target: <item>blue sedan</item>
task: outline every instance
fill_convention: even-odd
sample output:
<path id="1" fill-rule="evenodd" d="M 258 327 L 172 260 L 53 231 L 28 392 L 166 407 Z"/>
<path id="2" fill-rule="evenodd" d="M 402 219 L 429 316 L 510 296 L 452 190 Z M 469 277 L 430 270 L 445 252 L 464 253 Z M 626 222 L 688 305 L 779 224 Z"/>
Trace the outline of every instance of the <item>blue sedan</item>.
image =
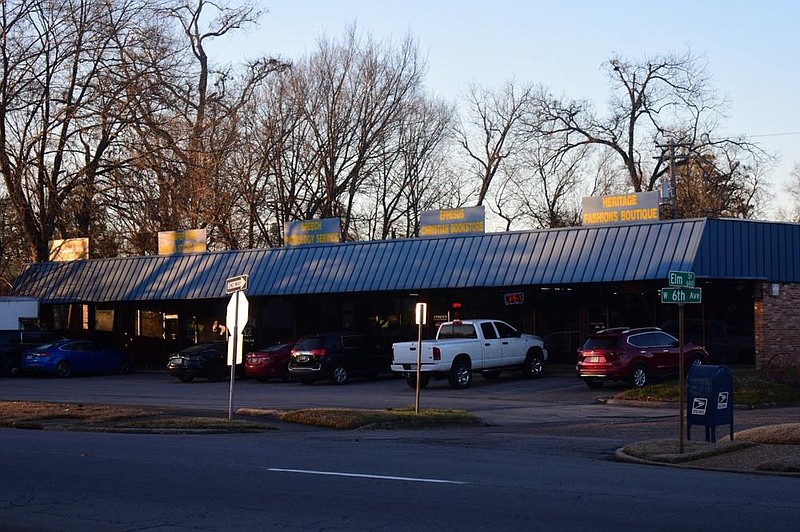
<path id="1" fill-rule="evenodd" d="M 20 372 L 53 374 L 62 378 L 67 377 L 74 373 L 109 372 L 124 374 L 131 372 L 131 363 L 126 353 L 118 350 L 109 348 L 97 342 L 90 340 L 73 339 L 58 341 L 33 348 L 24 352 L 20 361 Z"/>

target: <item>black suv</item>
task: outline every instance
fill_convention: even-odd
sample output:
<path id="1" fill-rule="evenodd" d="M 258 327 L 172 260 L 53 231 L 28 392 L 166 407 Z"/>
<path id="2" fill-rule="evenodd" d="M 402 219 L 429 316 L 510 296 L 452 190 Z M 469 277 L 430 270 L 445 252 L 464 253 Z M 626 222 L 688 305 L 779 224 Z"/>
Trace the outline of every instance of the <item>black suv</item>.
<path id="1" fill-rule="evenodd" d="M 338 333 L 325 333 L 302 337 L 293 348 L 288 368 L 290 375 L 307 385 L 319 379 L 328 379 L 337 384 L 343 384 L 354 376 L 374 378 L 383 373 L 391 373 L 390 367 L 392 355 L 390 343 L 376 336 L 364 334 Z"/>
<path id="2" fill-rule="evenodd" d="M 227 342 L 212 342 L 193 345 L 171 355 L 167 364 L 167 372 L 171 375 L 177 377 L 184 382 L 190 382 L 197 377 L 203 377 L 213 381 L 222 381 L 230 376 L 230 368 L 227 364 Z"/>

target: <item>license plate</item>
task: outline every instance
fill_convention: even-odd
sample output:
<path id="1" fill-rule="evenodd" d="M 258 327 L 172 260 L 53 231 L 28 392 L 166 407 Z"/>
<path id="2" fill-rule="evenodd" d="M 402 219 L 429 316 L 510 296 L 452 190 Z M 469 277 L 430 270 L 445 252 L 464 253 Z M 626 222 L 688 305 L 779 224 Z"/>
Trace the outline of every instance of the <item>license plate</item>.
<path id="1" fill-rule="evenodd" d="M 590 363 L 599 363 L 600 361 L 600 357 L 596 356 L 590 356 L 592 357 L 588 357 L 587 360 Z"/>
<path id="2" fill-rule="evenodd" d="M 301 363 L 308 362 L 310 358 L 308 355 L 300 355 L 296 357 L 296 361 Z"/>

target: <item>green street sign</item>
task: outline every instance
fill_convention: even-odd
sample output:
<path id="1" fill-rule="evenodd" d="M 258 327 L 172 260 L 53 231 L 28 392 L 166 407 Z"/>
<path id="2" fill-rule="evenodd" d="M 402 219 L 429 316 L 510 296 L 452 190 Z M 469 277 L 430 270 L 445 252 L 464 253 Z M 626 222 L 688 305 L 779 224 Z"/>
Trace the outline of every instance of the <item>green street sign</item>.
<path id="1" fill-rule="evenodd" d="M 679 304 L 688 303 L 701 303 L 702 299 L 702 288 L 684 288 L 670 287 L 670 288 L 661 288 L 661 303 L 675 303 Z"/>
<path id="2" fill-rule="evenodd" d="M 674 271 L 670 271 L 668 280 L 669 282 L 669 286 L 686 287 L 695 287 L 695 276 L 694 272 Z"/>

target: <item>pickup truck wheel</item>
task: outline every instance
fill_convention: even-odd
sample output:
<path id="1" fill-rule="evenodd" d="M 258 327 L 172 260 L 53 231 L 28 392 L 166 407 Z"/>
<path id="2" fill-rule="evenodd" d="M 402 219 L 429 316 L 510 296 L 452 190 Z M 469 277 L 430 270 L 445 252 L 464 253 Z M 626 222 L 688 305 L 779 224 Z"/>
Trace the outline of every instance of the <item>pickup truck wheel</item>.
<path id="1" fill-rule="evenodd" d="M 449 373 L 449 383 L 451 388 L 456 389 L 464 389 L 470 386 L 472 378 L 472 373 L 471 366 L 468 360 L 462 358 L 454 360 Z"/>
<path id="2" fill-rule="evenodd" d="M 541 352 L 532 351 L 527 354 L 523 369 L 523 375 L 527 378 L 536 378 L 541 376 L 544 371 L 544 365 Z"/>
<path id="3" fill-rule="evenodd" d="M 346 369 L 342 366 L 337 366 L 333 369 L 332 376 L 332 381 L 336 384 L 342 385 L 346 383 L 348 379 L 348 374 Z"/>
<path id="4" fill-rule="evenodd" d="M 411 373 L 406 376 L 406 381 L 409 387 L 416 389 L 417 382 L 416 373 Z M 430 380 L 430 376 L 426 373 L 420 373 L 420 387 L 421 389 L 425 388 L 428 384 Z"/>

